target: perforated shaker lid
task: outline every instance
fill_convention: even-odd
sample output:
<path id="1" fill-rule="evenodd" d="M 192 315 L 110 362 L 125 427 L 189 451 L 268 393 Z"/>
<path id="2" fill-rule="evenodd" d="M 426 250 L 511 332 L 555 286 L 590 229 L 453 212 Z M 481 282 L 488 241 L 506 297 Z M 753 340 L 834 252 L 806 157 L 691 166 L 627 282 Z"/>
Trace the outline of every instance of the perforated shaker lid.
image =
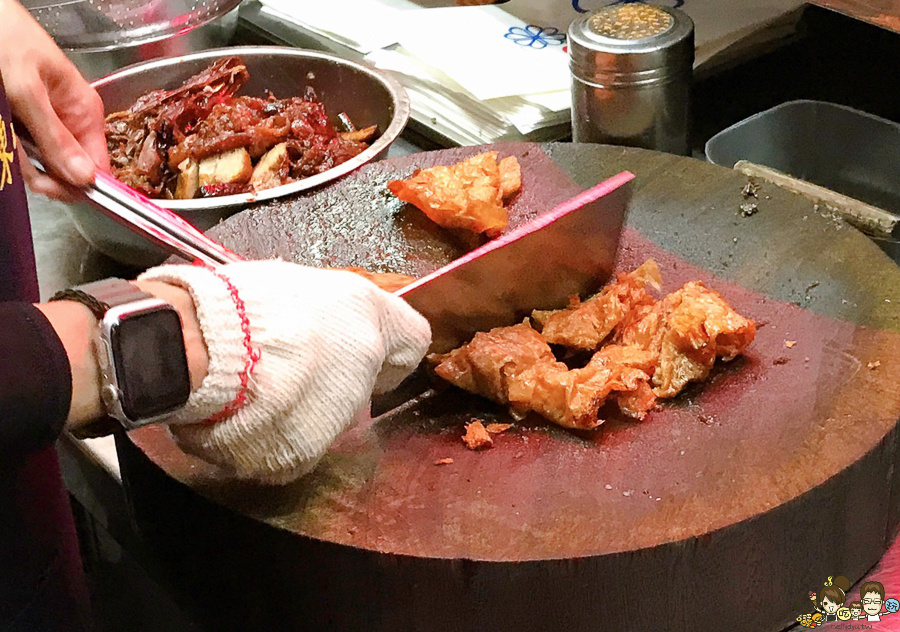
<path id="1" fill-rule="evenodd" d="M 571 71 L 574 75 L 584 80 L 604 85 L 650 83 L 667 79 L 691 69 L 694 55 L 694 25 L 690 17 L 682 11 L 666 7 L 636 2 L 610 5 L 576 20 L 569 26 L 568 39 Z"/>
<path id="2" fill-rule="evenodd" d="M 102 50 L 154 41 L 177 35 L 206 24 L 240 5 L 241 0 L 21 0 L 23 4 L 61 48 L 76 50 Z"/>

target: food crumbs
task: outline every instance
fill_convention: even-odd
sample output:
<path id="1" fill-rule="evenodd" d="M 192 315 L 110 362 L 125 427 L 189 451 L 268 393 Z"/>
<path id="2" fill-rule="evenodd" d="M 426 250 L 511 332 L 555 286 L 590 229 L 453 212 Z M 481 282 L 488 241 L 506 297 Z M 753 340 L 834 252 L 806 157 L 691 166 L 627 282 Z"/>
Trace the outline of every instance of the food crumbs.
<path id="1" fill-rule="evenodd" d="M 487 432 L 493 434 L 498 434 L 504 432 L 513 426 L 511 424 L 495 423 L 491 423 L 486 426 Z"/>
<path id="2" fill-rule="evenodd" d="M 793 340 L 785 340 L 783 345 L 787 348 L 792 348 L 796 345 L 797 341 Z"/>
<path id="3" fill-rule="evenodd" d="M 471 450 L 477 450 L 489 448 L 493 445 L 493 440 L 481 421 L 475 420 L 466 425 L 466 433 L 462 438 L 467 447 Z"/>
<path id="4" fill-rule="evenodd" d="M 614 487 L 610 484 L 606 484 L 608 485 L 605 485 L 605 489 L 608 490 L 612 490 L 613 488 Z"/>
<path id="5" fill-rule="evenodd" d="M 774 365 L 783 365 L 787 363 L 789 358 L 782 356 L 779 357 L 775 358 L 772 363 Z"/>
<path id="6" fill-rule="evenodd" d="M 881 362 L 877 360 L 876 361 L 870 362 L 867 365 L 868 369 L 872 370 L 876 369 L 881 366 Z"/>
<path id="7" fill-rule="evenodd" d="M 750 217 L 757 213 L 759 209 L 756 203 L 744 203 L 740 205 L 740 215 L 745 218 Z"/>
<path id="8" fill-rule="evenodd" d="M 434 465 L 446 465 L 451 464 L 455 461 L 454 460 L 453 458 L 446 457 L 448 458 L 443 458 L 439 459 L 434 462 Z"/>
<path id="9" fill-rule="evenodd" d="M 741 191 L 742 195 L 745 199 L 752 197 L 756 198 L 759 196 L 757 194 L 759 190 L 760 186 L 756 181 L 750 180 Z"/>
<path id="10" fill-rule="evenodd" d="M 631 494 L 631 492 L 629 491 L 625 491 L 621 494 L 625 497 L 629 497 Z"/>

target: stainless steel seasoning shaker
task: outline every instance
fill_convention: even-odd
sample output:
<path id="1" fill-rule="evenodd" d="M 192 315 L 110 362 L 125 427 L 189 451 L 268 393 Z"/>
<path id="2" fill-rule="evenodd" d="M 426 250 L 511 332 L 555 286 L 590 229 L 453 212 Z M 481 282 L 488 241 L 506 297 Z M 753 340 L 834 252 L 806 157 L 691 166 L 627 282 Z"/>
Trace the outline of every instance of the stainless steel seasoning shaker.
<path id="1" fill-rule="evenodd" d="M 572 121 L 574 141 L 628 145 L 685 155 L 689 155 L 690 97 L 694 51 L 694 25 L 687 13 L 666 7 L 633 2 L 608 6 L 573 22 L 568 29 L 568 42 L 572 80 Z"/>

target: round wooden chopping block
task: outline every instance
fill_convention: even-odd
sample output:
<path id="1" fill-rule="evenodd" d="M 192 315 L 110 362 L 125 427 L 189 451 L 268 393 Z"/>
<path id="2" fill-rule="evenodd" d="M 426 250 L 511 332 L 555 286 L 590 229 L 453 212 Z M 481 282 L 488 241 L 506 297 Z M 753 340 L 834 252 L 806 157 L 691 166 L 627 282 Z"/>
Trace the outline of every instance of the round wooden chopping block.
<path id="1" fill-rule="evenodd" d="M 900 523 L 897 458 L 900 394 L 900 270 L 867 238 L 802 198 L 762 183 L 754 199 L 744 199 L 745 176 L 696 160 L 648 151 L 595 145 L 517 143 L 425 153 L 373 164 L 317 194 L 253 207 L 210 231 L 223 244 L 252 258 L 273 256 L 316 265 L 351 265 L 423 275 L 471 247 L 430 224 L 419 212 L 396 201 L 384 189 L 388 180 L 489 149 L 520 157 L 524 187 L 511 206 L 512 227 L 624 169 L 637 174 L 618 267 L 629 270 L 652 256 L 660 264 L 666 292 L 700 278 L 758 324 L 757 338 L 745 354 L 637 423 L 612 415 L 596 433 L 572 433 L 531 418 L 496 436 L 493 449 L 472 453 L 460 441 L 465 421 L 507 421 L 504 410 L 452 389 L 387 417 L 366 420 L 340 437 L 314 473 L 287 487 L 271 488 L 229 480 L 218 470 L 180 452 L 161 428 L 145 428 L 119 440 L 123 479 L 148 551 L 188 609 L 210 629 L 428 631 L 737 631 L 781 630 L 809 609 L 807 594 L 831 574 L 858 580 L 882 555 Z M 744 203 L 756 204 L 756 213 L 741 212 Z"/>

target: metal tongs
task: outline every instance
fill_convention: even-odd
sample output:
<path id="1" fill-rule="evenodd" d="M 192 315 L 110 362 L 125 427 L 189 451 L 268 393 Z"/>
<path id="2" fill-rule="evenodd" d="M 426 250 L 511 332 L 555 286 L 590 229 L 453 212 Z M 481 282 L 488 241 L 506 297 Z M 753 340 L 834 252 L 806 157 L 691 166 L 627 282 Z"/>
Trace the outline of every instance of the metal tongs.
<path id="1" fill-rule="evenodd" d="M 156 205 L 146 197 L 106 173 L 98 171 L 92 184 L 80 190 L 72 190 L 84 195 L 95 208 L 108 217 L 169 252 L 192 261 L 197 260 L 212 266 L 245 260 L 240 256 L 209 238 L 174 212 Z M 23 145 L 31 163 L 42 173 L 49 174 L 41 161 L 39 151 L 31 139 L 19 136 L 19 140 Z"/>

